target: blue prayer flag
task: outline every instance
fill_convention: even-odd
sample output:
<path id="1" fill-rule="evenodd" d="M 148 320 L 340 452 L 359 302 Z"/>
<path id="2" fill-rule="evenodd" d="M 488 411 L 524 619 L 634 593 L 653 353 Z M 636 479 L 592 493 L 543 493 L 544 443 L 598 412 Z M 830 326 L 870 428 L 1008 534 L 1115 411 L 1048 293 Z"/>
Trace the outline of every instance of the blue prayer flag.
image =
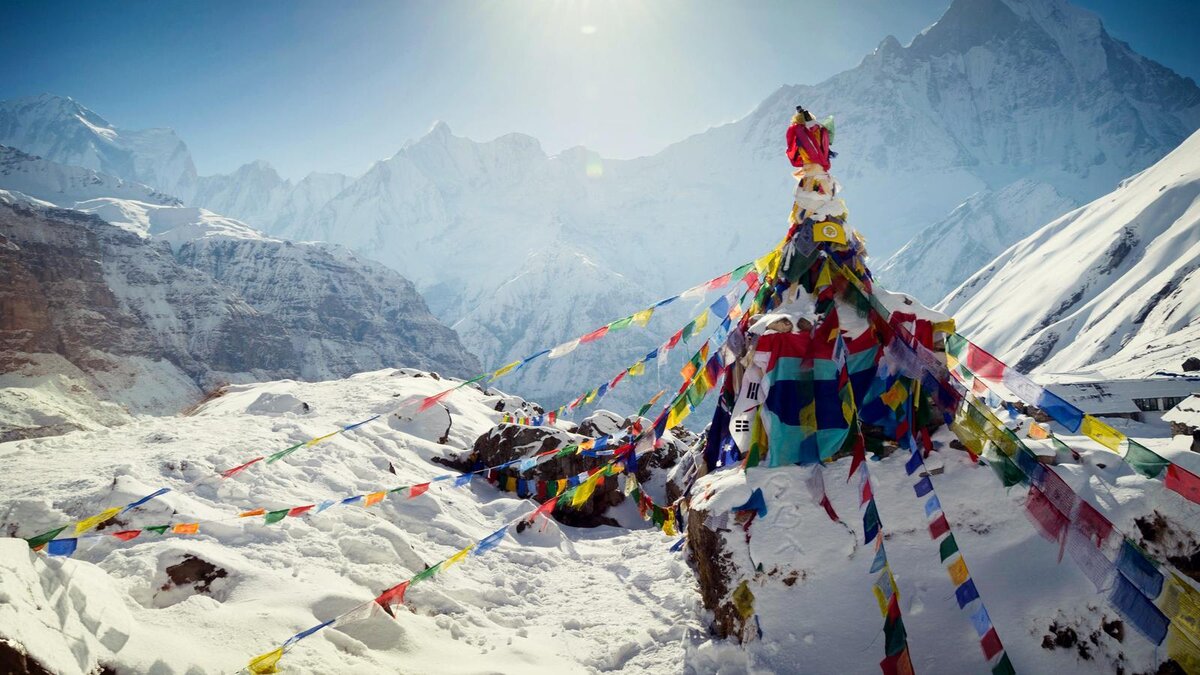
<path id="1" fill-rule="evenodd" d="M 67 539 L 58 539 L 49 541 L 46 546 L 46 550 L 47 554 L 55 556 L 70 556 L 76 550 L 78 542 L 78 538 L 69 538 Z"/>
<path id="2" fill-rule="evenodd" d="M 936 512 L 942 509 L 940 502 L 936 494 L 925 503 L 925 513 L 928 518 Z"/>
<path id="3" fill-rule="evenodd" d="M 909 459 L 905 465 L 906 474 L 911 475 L 919 469 L 923 465 L 923 461 L 920 450 L 914 444 L 913 451 Z"/>
<path id="4" fill-rule="evenodd" d="M 1153 563 L 1139 550 L 1126 539 L 1122 545 L 1116 564 L 1119 571 L 1145 596 L 1152 599 L 1157 597 L 1161 592 L 1164 579 L 1162 574 Z"/>
<path id="5" fill-rule="evenodd" d="M 761 488 L 756 488 L 746 502 L 739 506 L 732 507 L 732 511 L 736 512 L 741 511 L 755 511 L 760 518 L 766 516 L 768 512 L 763 493 Z"/>
<path id="6" fill-rule="evenodd" d="M 970 616 L 973 625 L 979 637 L 983 637 L 992 628 L 992 623 L 985 606 L 981 604 L 978 609 Z"/>
<path id="7" fill-rule="evenodd" d="M 931 492 L 933 488 L 930 478 L 927 476 L 924 477 L 914 485 L 914 490 L 918 498 L 919 497 L 923 497 Z"/>
<path id="8" fill-rule="evenodd" d="M 964 608 L 967 604 L 980 597 L 972 579 L 969 579 L 956 589 L 955 594 L 960 608 Z"/>
<path id="9" fill-rule="evenodd" d="M 1162 643 L 1166 636 L 1169 624 L 1167 617 L 1122 574 L 1118 573 L 1110 600 L 1120 614 L 1144 635 L 1157 645 Z"/>
<path id="10" fill-rule="evenodd" d="M 473 551 L 473 555 L 479 556 L 498 546 L 508 530 L 506 525 L 478 542 Z"/>

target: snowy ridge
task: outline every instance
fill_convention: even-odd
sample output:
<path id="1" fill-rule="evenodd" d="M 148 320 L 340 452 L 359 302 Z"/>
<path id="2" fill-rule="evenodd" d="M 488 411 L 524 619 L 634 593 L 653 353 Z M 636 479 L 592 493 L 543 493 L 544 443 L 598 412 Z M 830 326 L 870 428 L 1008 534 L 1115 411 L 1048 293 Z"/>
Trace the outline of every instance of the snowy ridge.
<path id="1" fill-rule="evenodd" d="M 176 206 L 182 204 L 179 200 L 142 184 L 130 182 L 96 171 L 49 161 L 0 144 L 0 187 L 52 203 L 70 205 L 75 202 L 104 197 L 109 197 L 139 201 L 157 205 Z"/>
<path id="2" fill-rule="evenodd" d="M 1004 250 L 1046 223 L 1077 206 L 1074 201 L 1059 194 L 1051 185 L 1022 179 L 997 191 L 984 191 L 973 195 L 944 218 L 924 229 L 898 251 L 873 270 L 878 278 L 891 287 L 905 290 L 926 303 L 933 304 L 942 299 L 975 271 L 985 266 Z"/>
<path id="3" fill-rule="evenodd" d="M 393 497 L 372 508 L 344 507 L 270 526 L 235 522 L 192 538 L 166 537 L 113 547 L 107 542 L 66 560 L 39 559 L 21 542 L 3 542 L 0 564 L 27 579 L 39 574 L 54 589 L 55 570 L 94 569 L 93 582 L 81 591 L 89 604 L 114 608 L 101 622 L 67 622 L 62 633 L 29 640 L 24 646 L 40 660 L 71 645 L 77 665 L 55 658 L 64 673 L 87 672 L 100 665 L 140 672 L 232 671 L 299 630 L 330 618 L 495 530 L 501 524 L 533 507 L 476 480 L 464 489 L 441 484 L 415 500 Z M 682 637 L 700 624 L 689 617 L 695 592 L 677 580 L 687 570 L 681 558 L 665 554 L 671 541 L 655 530 L 646 528 L 629 505 L 619 508 L 621 520 L 639 528 L 576 530 L 555 525 L 508 535 L 495 552 L 472 558 L 410 591 L 396 621 L 380 613 L 366 621 L 328 630 L 289 653 L 285 666 L 298 672 L 379 671 L 414 668 L 428 672 L 669 672 L 682 660 Z M 57 488 L 21 486 L 8 471 L 0 482 L 13 507 L 3 521 L 33 528 L 173 484 L 224 469 L 249 446 L 281 448 L 360 418 L 365 412 L 388 413 L 401 401 L 438 393 L 447 382 L 394 370 L 323 383 L 280 382 L 236 387 L 187 418 L 148 420 L 91 436 L 87 450 L 74 439 L 59 438 L 4 444 L 0 457 L 26 475 L 36 472 Z M 122 518 L 137 527 L 180 515 L 204 518 L 235 515 L 244 502 L 290 504 L 300 499 L 319 500 L 380 485 L 417 483 L 446 471 L 429 458 L 462 451 L 498 420 L 497 397 L 466 387 L 444 401 L 452 415 L 448 448 L 434 442 L 438 430 L 388 417 L 260 470 L 249 470 L 213 489 L 170 494 Z M 207 584 L 172 584 L 166 570 L 188 556 L 200 557 L 226 573 Z M 56 621 L 51 605 L 21 594 L 11 611 Z M 582 612 L 576 600 L 586 590 L 604 595 L 603 610 Z M 309 404 L 309 412 L 275 404 L 285 399 Z"/>
<path id="4" fill-rule="evenodd" d="M 196 171 L 187 147 L 170 129 L 122 130 L 70 98 L 43 94 L 38 96 L 0 101 L 0 143 L 63 164 L 82 167 L 146 185 L 186 200 L 196 189 Z"/>
<path id="5" fill-rule="evenodd" d="M 1200 326 L 1200 170 L 1200 134 L 1194 135 L 1157 164 L 1126 181 L 1116 191 L 1050 223 L 1012 247 L 950 294 L 937 308 L 958 317 L 960 332 L 1020 370 L 1047 373 L 1103 368 L 1112 376 L 1141 377 L 1160 370 L 1179 371 Z"/>

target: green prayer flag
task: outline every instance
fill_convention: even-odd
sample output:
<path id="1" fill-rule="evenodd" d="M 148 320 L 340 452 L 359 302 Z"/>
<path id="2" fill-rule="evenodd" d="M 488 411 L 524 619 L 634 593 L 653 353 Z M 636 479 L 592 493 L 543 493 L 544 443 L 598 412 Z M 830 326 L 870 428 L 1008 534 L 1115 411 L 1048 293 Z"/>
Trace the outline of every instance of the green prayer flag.
<path id="1" fill-rule="evenodd" d="M 992 675 L 1015 675 L 1015 670 L 1011 662 L 1007 653 L 1005 652 L 999 662 L 992 669 Z"/>
<path id="2" fill-rule="evenodd" d="M 154 532 L 158 534 L 164 534 L 166 530 L 171 526 L 169 525 L 164 525 L 142 528 L 146 531 L 150 532 Z"/>
<path id="3" fill-rule="evenodd" d="M 54 539 L 68 526 L 64 526 L 39 534 L 27 539 L 28 544 L 30 547 L 35 549 L 45 544 Z"/>
<path id="4" fill-rule="evenodd" d="M 736 281 L 739 280 L 754 267 L 754 262 L 748 262 L 733 270 L 730 274 L 731 278 Z"/>
<path id="5" fill-rule="evenodd" d="M 955 357 L 958 361 L 962 362 L 964 357 L 967 344 L 967 340 L 957 333 L 952 333 L 945 338 L 945 352 L 949 355 Z"/>
<path id="6" fill-rule="evenodd" d="M 1009 457 L 994 449 L 990 444 L 985 451 L 984 457 L 1000 479 L 1005 487 L 1010 487 L 1022 483 L 1025 478 L 1025 474 Z"/>
<path id="7" fill-rule="evenodd" d="M 265 513 L 265 524 L 271 524 L 277 522 L 285 518 L 290 509 L 282 509 L 280 510 L 272 511 Z"/>
<path id="8" fill-rule="evenodd" d="M 943 539 L 940 545 L 940 559 L 943 563 L 953 555 L 959 551 L 954 535 L 952 533 Z"/>
<path id="9" fill-rule="evenodd" d="M 1128 439 L 1128 449 L 1125 456 L 1126 462 L 1139 473 L 1149 478 L 1158 477 L 1169 465 L 1169 461 L 1132 439 Z"/>
<path id="10" fill-rule="evenodd" d="M 695 321 L 693 320 L 688 323 L 682 330 L 682 341 L 687 342 L 692 336 L 694 332 L 695 328 Z"/>
<path id="11" fill-rule="evenodd" d="M 578 446 L 575 444 L 568 444 L 568 445 L 559 450 L 554 457 L 561 457 L 569 455 L 576 453 Z"/>
<path id="12" fill-rule="evenodd" d="M 305 442 L 301 442 L 286 449 L 278 452 L 268 457 L 266 461 L 268 464 L 276 461 L 290 454 L 307 443 Z"/>
<path id="13" fill-rule="evenodd" d="M 633 322 L 633 316 L 631 315 L 613 322 L 608 325 L 608 332 L 610 333 L 627 328 Z"/>
<path id="14" fill-rule="evenodd" d="M 413 577 L 409 583 L 410 588 L 420 582 L 433 576 L 439 570 L 442 563 L 440 562 L 427 568 Z"/>
<path id="15" fill-rule="evenodd" d="M 897 617 L 894 622 L 889 622 L 885 621 L 884 629 L 885 637 L 885 655 L 891 656 L 900 653 L 906 646 L 907 634 L 901 617 Z"/>

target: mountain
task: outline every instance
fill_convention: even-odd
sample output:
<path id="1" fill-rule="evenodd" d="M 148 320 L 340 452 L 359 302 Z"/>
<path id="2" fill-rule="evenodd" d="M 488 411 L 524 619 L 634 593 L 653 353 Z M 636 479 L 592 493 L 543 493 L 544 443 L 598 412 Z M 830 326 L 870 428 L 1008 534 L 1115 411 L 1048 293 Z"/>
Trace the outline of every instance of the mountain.
<path id="1" fill-rule="evenodd" d="M 297 183 L 284 179 L 265 161 L 257 161 L 242 166 L 233 173 L 200 177 L 196 191 L 189 201 L 194 204 L 251 223 L 265 230 L 281 230 L 293 223 L 305 222 L 314 217 L 316 211 L 345 187 L 351 179 L 347 176 L 334 173 L 312 173 Z"/>
<path id="2" fill-rule="evenodd" d="M 101 197 L 113 197 L 161 205 L 182 205 L 179 200 L 142 184 L 123 180 L 97 171 L 50 161 L 25 153 L 15 148 L 0 145 L 0 184 L 7 190 L 20 192 L 34 198 L 58 204 L 66 204 Z"/>
<path id="3" fill-rule="evenodd" d="M 1200 335 L 1200 136 L 1198 132 L 1152 167 L 1123 182 L 1117 190 L 1050 223 L 1013 246 L 957 288 L 937 308 L 957 317 L 961 331 L 1017 368 L 1047 373 L 1097 368 L 1112 376 L 1139 377 L 1161 370 L 1179 371 L 1186 356 L 1200 356 L 1197 346 Z"/>
<path id="4" fill-rule="evenodd" d="M 784 130 L 797 102 L 837 118 L 835 174 L 842 180 L 852 219 L 878 257 L 891 254 L 921 231 L 946 232 L 990 212 L 991 222 L 977 224 L 980 235 L 992 229 L 1002 249 L 1061 207 L 1088 202 L 1163 156 L 1200 126 L 1200 88 L 1108 35 L 1097 16 L 1059 0 L 954 0 L 943 16 L 906 46 L 889 36 L 857 66 L 818 84 L 781 87 L 744 118 L 683 140 L 650 157 L 610 161 L 582 147 L 548 154 L 533 137 L 512 133 L 484 143 L 457 136 L 443 123 L 344 184 L 336 177 L 300 194 L 264 163 L 249 164 L 231 176 L 199 180 L 202 191 L 182 195 L 187 202 L 239 217 L 274 237 L 335 242 L 411 277 L 443 322 L 463 325 L 467 346 L 505 362 L 526 356 L 527 334 L 476 330 L 489 302 L 511 308 L 505 315 L 514 327 L 542 325 L 543 315 L 569 315 L 592 327 L 617 318 L 599 301 L 583 314 L 574 299 L 594 290 L 582 267 L 578 276 L 541 275 L 559 287 L 535 289 L 533 276 L 521 280 L 543 302 L 519 305 L 494 294 L 523 272 L 522 261 L 575 254 L 640 287 L 647 298 L 663 297 L 759 256 L 773 245 L 786 222 L 793 179 L 782 155 Z M 559 391 L 531 373 L 517 372 L 509 385 L 531 397 L 550 398 Z M 935 262 L 916 259 L 929 245 L 918 238 L 903 259 L 885 270 L 898 279 L 897 291 L 918 280 L 893 273 L 901 263 L 926 269 Z M 963 247 L 954 260 L 968 270 L 999 249 L 971 245 L 972 234 L 959 234 Z M 545 347 L 575 337 L 560 323 L 535 339 Z M 598 367 L 616 373 L 633 355 L 597 355 Z M 936 278 L 921 294 L 928 299 L 957 281 L 956 275 Z M 660 339 L 679 327 L 662 324 Z"/>
<path id="5" fill-rule="evenodd" d="M 7 145 L 61 164 L 81 167 L 150 186 L 155 189 L 186 200 L 196 189 L 197 173 L 186 145 L 170 129 L 126 130 L 119 129 L 97 114 L 70 98 L 43 94 L 38 96 L 0 101 L 0 144 Z"/>
<path id="6" fill-rule="evenodd" d="M 923 230 L 874 270 L 877 278 L 889 287 L 901 289 L 927 303 L 934 304 L 959 285 L 973 272 L 985 266 L 1011 244 L 1028 235 L 1052 219 L 1078 206 L 1074 201 L 1062 195 L 1051 185 L 1023 179 L 995 191 L 985 190 L 973 195 L 943 218 Z"/>
<path id="7" fill-rule="evenodd" d="M 156 204 L 106 197 L 77 202 L 69 209 L 0 189 L 0 339 L 4 347 L 0 367 L 0 420 L 6 428 L 3 438 L 50 434 L 129 421 L 129 413 L 172 413 L 198 400 L 203 392 L 221 383 L 280 378 L 331 379 L 378 367 L 405 365 L 467 376 L 481 369 L 477 359 L 463 348 L 456 334 L 431 315 L 413 285 L 394 271 L 329 244 L 297 244 L 267 237 L 242 223 L 195 207 Z M 0 174 L 0 188 L 8 175 L 28 179 L 28 173 Z M 118 185 L 120 181 L 100 174 L 102 184 Z M 55 165 L 35 158 L 36 166 Z"/>

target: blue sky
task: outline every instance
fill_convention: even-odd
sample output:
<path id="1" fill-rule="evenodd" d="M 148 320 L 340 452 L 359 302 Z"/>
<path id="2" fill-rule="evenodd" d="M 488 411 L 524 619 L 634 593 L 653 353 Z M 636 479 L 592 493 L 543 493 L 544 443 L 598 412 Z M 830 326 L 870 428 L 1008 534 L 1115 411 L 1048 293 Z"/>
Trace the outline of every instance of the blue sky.
<path id="1" fill-rule="evenodd" d="M 0 99 L 46 92 L 72 96 L 120 128 L 173 127 L 189 145 L 201 174 L 230 171 L 249 160 L 266 159 L 286 176 L 297 178 L 315 169 L 359 173 L 442 119 L 458 134 L 484 140 L 515 130 L 533 135 L 552 153 L 580 143 L 613 158 L 649 154 L 689 135 L 740 117 L 781 84 L 814 83 L 854 65 L 889 32 L 905 43 L 939 16 L 950 0 L 796 0 L 735 2 L 714 0 L 524 0 L 397 2 L 279 0 L 182 2 L 177 0 L 74 3 L 9 0 L 0 5 Z M 1200 3 L 1196 0 L 1077 0 L 1100 15 L 1111 34 L 1183 74 L 1200 80 Z"/>

